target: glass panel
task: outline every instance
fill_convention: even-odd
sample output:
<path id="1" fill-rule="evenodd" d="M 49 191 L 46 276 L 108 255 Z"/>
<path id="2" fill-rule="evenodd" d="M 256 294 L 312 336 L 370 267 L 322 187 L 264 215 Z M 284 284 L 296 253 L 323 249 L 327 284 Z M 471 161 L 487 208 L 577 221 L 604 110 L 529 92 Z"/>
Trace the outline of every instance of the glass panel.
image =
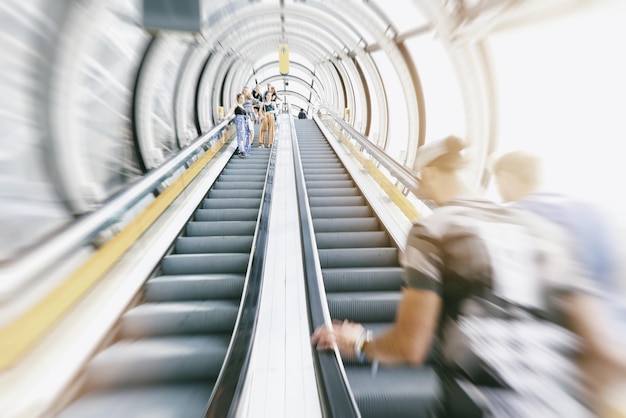
<path id="1" fill-rule="evenodd" d="M 409 52 L 415 61 L 423 91 L 426 117 L 426 141 L 438 139 L 454 133 L 461 137 L 465 137 L 465 129 L 464 108 L 459 83 L 447 51 L 443 48 L 442 44 L 431 36 L 420 36 L 408 39 L 405 43 Z"/>
<path id="2" fill-rule="evenodd" d="M 398 32 L 400 34 L 414 28 L 423 26 L 429 23 L 423 13 L 419 10 L 415 0 L 394 0 L 392 4 L 387 0 L 370 0 L 371 2 L 376 4 L 392 23 Z"/>
<path id="3" fill-rule="evenodd" d="M 26 247 L 39 242 L 52 231 L 70 221 L 72 217 L 57 190 L 45 163 L 49 147 L 47 143 L 49 129 L 46 116 L 47 98 L 44 93 L 50 69 L 49 63 L 53 61 L 57 35 L 62 24 L 65 10 L 65 2 L 54 3 L 43 0 L 24 2 L 13 0 L 0 3 L 0 51 L 3 69 L 0 73 L 0 170 L 0 263 L 10 259 Z"/>
<path id="4" fill-rule="evenodd" d="M 374 77 L 367 71 L 363 71 L 364 76 L 370 92 L 370 100 L 371 114 L 369 115 L 371 119 L 370 124 L 369 140 L 374 143 L 378 144 L 378 142 L 381 138 L 380 127 L 381 129 L 379 114 L 379 103 L 385 102 L 381 98 L 373 97 L 376 91 L 374 88 Z M 365 126 L 367 121 L 356 121 L 360 123 L 362 128 L 360 133 L 364 133 Z M 364 67 L 361 59 L 357 57 L 357 59 L 362 69 Z M 366 103 L 357 103 L 356 106 L 364 106 Z M 360 115 L 360 112 L 356 112 L 355 115 Z"/>
<path id="5" fill-rule="evenodd" d="M 386 152 L 396 160 L 404 161 L 408 142 L 408 116 L 404 93 L 397 72 L 385 53 L 381 51 L 372 54 L 372 57 L 380 71 L 386 93 L 388 102 L 389 128 L 389 134 L 387 139 Z M 374 96 L 373 101 L 377 100 Z"/>
<path id="6" fill-rule="evenodd" d="M 596 201 L 617 214 L 623 223 L 626 201 L 622 194 L 615 191 L 623 189 L 623 180 L 626 176 L 623 153 L 611 151 L 626 139 L 626 127 L 623 123 L 626 92 L 626 62 L 623 58 L 623 41 L 626 37 L 626 26 L 622 23 L 626 12 L 626 2 L 601 2 L 568 15 L 534 24 L 528 27 L 494 34 L 490 38 L 498 98 L 500 131 L 499 140 L 502 151 L 524 147 L 538 152 L 545 157 L 547 187 Z"/>

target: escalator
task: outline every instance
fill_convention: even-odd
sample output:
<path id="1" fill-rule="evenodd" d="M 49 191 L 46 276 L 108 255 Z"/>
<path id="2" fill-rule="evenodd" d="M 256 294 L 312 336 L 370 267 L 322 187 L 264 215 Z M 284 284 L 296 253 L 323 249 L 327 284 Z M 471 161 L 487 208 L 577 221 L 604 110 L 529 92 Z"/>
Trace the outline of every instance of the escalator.
<path id="1" fill-rule="evenodd" d="M 76 398 L 57 416 L 61 418 L 110 417 L 199 417 L 204 415 L 226 358 L 237 321 L 254 243 L 271 153 L 271 149 L 254 148 L 249 157 L 241 158 L 236 155 L 231 158 L 179 236 L 172 244 L 170 252 L 163 258 L 154 275 L 146 282 L 138 303 L 131 307 L 121 318 L 111 343 L 96 354 L 84 369 Z"/>
<path id="2" fill-rule="evenodd" d="M 296 120 L 295 125 L 319 260 L 330 314 L 333 319 L 342 320 L 346 319 L 361 323 L 376 334 L 381 333 L 393 323 L 400 298 L 403 281 L 403 270 L 399 263 L 399 250 L 355 184 L 314 120 Z M 441 389 L 435 369 L 428 364 L 422 367 L 380 367 L 374 375 L 371 365 L 344 360 L 344 367 L 354 397 L 362 417 L 431 417 L 440 409 Z"/>

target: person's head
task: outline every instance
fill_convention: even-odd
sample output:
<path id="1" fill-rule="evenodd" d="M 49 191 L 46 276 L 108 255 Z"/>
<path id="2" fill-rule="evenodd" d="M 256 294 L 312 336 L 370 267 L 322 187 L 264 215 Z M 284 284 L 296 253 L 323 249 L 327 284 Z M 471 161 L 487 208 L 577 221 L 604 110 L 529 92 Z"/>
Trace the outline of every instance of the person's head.
<path id="1" fill-rule="evenodd" d="M 254 90 L 258 92 L 260 91 L 261 87 L 259 84 L 256 84 Z"/>
<path id="2" fill-rule="evenodd" d="M 242 104 L 244 101 L 244 95 L 243 93 L 239 93 L 236 95 L 236 99 L 237 103 Z"/>
<path id="3" fill-rule="evenodd" d="M 519 201 L 529 194 L 535 192 L 539 189 L 541 182 L 541 161 L 539 157 L 524 151 L 514 151 L 502 155 L 493 162 L 491 169 L 496 181 L 498 190 L 500 195 L 505 202 Z"/>
<path id="4" fill-rule="evenodd" d="M 242 91 L 243 96 L 246 98 L 250 98 L 252 97 L 250 88 L 248 87 L 244 87 Z"/>
<path id="5" fill-rule="evenodd" d="M 439 140 L 430 142 L 418 148 L 414 167 L 421 177 L 418 195 L 421 198 L 433 200 L 438 205 L 468 192 L 460 177 L 458 172 L 466 166 L 466 160 L 462 152 L 466 146 L 462 140 L 454 135 Z"/>
<path id="6" fill-rule="evenodd" d="M 265 101 L 269 102 L 270 101 L 272 96 L 271 92 L 267 91 L 269 92 L 266 92 L 265 97 Z"/>

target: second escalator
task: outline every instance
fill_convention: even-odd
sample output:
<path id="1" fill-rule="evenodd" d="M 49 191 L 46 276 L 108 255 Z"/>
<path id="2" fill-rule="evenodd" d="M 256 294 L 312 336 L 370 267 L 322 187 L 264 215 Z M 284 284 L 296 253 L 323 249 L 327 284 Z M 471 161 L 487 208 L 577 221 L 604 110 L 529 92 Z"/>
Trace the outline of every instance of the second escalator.
<path id="1" fill-rule="evenodd" d="M 330 314 L 333 319 L 354 321 L 361 323 L 376 334 L 385 331 L 394 321 L 403 283 L 403 270 L 399 263 L 399 250 L 396 246 L 324 136 L 314 120 L 296 120 L 295 125 L 317 247 Z M 371 365 L 344 360 L 344 367 L 355 399 L 363 418 L 388 417 L 431 417 L 439 410 L 441 395 L 440 382 L 434 368 L 429 365 L 421 367 L 400 366 L 394 367 L 380 367 L 373 373 Z"/>

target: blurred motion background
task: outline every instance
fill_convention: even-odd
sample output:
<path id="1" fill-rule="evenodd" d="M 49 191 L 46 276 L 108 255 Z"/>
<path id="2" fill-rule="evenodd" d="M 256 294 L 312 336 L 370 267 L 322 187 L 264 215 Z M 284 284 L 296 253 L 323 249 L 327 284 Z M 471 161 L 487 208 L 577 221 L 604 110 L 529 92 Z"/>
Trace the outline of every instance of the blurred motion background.
<path id="1" fill-rule="evenodd" d="M 3 0 L 0 4 L 0 271 L 0 282 L 10 283 L 11 264 L 82 216 L 93 211 L 220 122 L 219 107 L 229 108 L 241 86 L 275 85 L 293 117 L 303 107 L 310 115 L 323 108 L 344 115 L 350 124 L 399 163 L 411 168 L 419 145 L 454 133 L 472 143 L 472 163 L 467 169 L 467 178 L 486 198 L 499 199 L 487 166 L 491 155 L 522 148 L 539 154 L 545 162 L 547 188 L 587 200 L 602 208 L 613 223 L 618 243 L 620 301 L 626 294 L 626 209 L 624 144 L 626 140 L 626 64 L 624 44 L 626 37 L 626 2 L 619 0 L 472 0 L 325 1 L 319 0 L 200 1 L 202 14 L 200 31 L 158 30 L 144 26 L 144 7 L 148 0 Z M 0 329 L 61 282 L 64 274 L 90 255 L 109 235 L 103 234 L 66 260 L 60 260 L 51 280 L 33 282 L 20 296 L 0 289 Z M 290 44 L 291 72 L 287 78 L 277 73 L 277 45 L 282 41 Z M 155 198 L 149 195 L 115 221 L 113 228 L 119 230 Z"/>

